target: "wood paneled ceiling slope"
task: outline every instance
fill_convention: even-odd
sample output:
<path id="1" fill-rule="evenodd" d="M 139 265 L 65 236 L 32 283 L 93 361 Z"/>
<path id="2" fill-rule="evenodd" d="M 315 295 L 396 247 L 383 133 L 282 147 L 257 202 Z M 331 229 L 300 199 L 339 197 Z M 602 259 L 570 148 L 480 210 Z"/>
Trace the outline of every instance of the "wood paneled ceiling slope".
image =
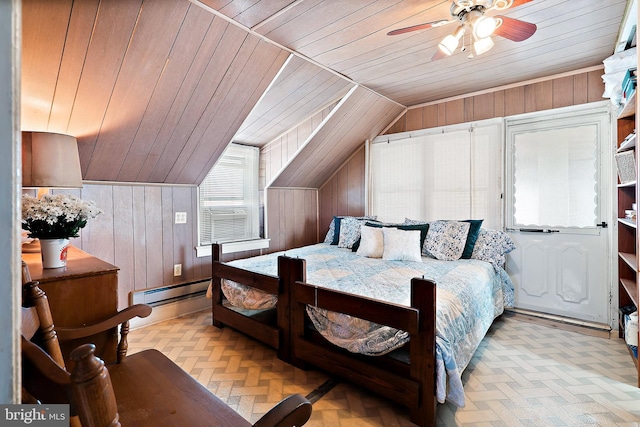
<path id="1" fill-rule="evenodd" d="M 498 37 L 492 50 L 471 60 L 462 51 L 437 61 L 430 60 L 440 40 L 453 30 L 450 25 L 394 36 L 386 35 L 392 29 L 450 18 L 450 0 L 22 0 L 22 129 L 70 134 L 78 138 L 84 180 L 181 184 L 199 184 L 231 141 L 263 147 L 331 105 L 332 110 L 273 181 L 273 186 L 317 188 L 366 140 L 377 136 L 408 107 L 528 80 L 600 65 L 613 52 L 628 0 L 533 0 L 500 14 L 536 24 L 538 29 L 531 38 L 518 43 Z"/>

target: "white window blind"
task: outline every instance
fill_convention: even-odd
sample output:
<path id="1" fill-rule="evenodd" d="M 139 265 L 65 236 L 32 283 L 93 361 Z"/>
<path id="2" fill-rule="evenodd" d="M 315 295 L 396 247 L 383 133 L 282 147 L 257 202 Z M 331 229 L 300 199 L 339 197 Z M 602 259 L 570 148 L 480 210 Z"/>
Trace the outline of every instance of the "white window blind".
<path id="1" fill-rule="evenodd" d="M 407 218 L 424 220 L 451 219 L 484 219 L 483 227 L 500 229 L 502 225 L 502 122 L 490 121 L 443 129 L 439 128 L 376 138 L 370 148 L 370 212 L 385 221 L 400 222 Z"/>
<path id="2" fill-rule="evenodd" d="M 259 238 L 259 201 L 258 184 L 259 152 L 258 148 L 234 144 L 230 144 L 221 157 L 199 187 L 199 231 L 200 245 L 206 245 L 216 242 L 226 242 L 246 240 Z"/>

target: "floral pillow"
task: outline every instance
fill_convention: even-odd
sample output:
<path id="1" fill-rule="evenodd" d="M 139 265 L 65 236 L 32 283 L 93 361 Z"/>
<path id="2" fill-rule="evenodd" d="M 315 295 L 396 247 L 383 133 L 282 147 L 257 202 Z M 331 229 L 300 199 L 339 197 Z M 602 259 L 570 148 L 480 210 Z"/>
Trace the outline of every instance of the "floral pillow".
<path id="1" fill-rule="evenodd" d="M 450 221 L 441 221 L 430 222 L 428 232 L 424 243 L 423 252 L 426 255 L 441 260 L 455 260 L 460 259 L 463 253 L 470 227 L 470 223 L 466 222 Z"/>
<path id="2" fill-rule="evenodd" d="M 346 217 L 341 219 L 340 224 L 339 236 L 338 243 L 338 247 L 351 249 L 360 239 L 361 227 L 365 222 L 365 220 L 352 217 Z"/>
<path id="3" fill-rule="evenodd" d="M 383 233 L 382 228 L 373 227 L 362 225 L 361 228 L 361 236 L 359 245 L 356 252 L 357 255 L 372 258 L 382 258 L 384 246 Z"/>
<path id="4" fill-rule="evenodd" d="M 339 237 L 341 222 L 343 218 L 350 218 L 347 216 L 334 216 L 331 222 L 327 233 L 323 242 L 328 244 L 337 245 L 339 242 Z M 367 220 L 376 220 L 377 216 L 364 216 L 360 217 L 351 217 L 353 218 Z"/>
<path id="5" fill-rule="evenodd" d="M 385 260 L 396 260 L 422 262 L 420 246 L 420 230 L 402 230 L 390 227 L 386 227 L 382 229 L 383 234 L 384 246 L 382 258 Z"/>
<path id="6" fill-rule="evenodd" d="M 496 267 L 502 267 L 506 261 L 505 255 L 516 248 L 515 244 L 509 235 L 505 231 L 481 229 L 476 242 L 471 258 L 489 262 Z"/>
<path id="7" fill-rule="evenodd" d="M 479 220 L 464 220 L 459 222 L 468 222 L 470 226 L 463 252 L 460 258 L 463 259 L 470 259 L 479 233 L 483 222 L 482 218 Z M 414 226 L 426 224 L 427 226 L 431 223 L 425 221 L 419 220 L 414 220 L 407 218 L 405 218 L 404 224 L 409 225 L 414 225 Z"/>
<path id="8" fill-rule="evenodd" d="M 331 222 L 327 233 L 323 242 L 328 244 L 332 244 L 333 242 L 334 237 L 335 233 L 335 229 L 336 217 L 334 217 Z"/>
<path id="9" fill-rule="evenodd" d="M 429 222 L 427 221 L 419 220 L 415 220 L 407 218 L 405 218 L 404 223 L 404 224 L 411 225 L 416 225 L 429 224 Z"/>

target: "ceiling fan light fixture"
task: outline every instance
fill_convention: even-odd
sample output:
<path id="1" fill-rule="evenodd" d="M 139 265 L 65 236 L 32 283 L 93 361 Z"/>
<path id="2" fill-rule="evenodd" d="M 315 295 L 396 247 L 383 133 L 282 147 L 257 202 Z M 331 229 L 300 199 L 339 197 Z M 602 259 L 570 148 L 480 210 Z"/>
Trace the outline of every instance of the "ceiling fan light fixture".
<path id="1" fill-rule="evenodd" d="M 480 55 L 490 50 L 494 45 L 494 43 L 491 37 L 487 37 L 480 39 L 476 39 L 474 43 L 473 44 L 473 49 L 475 53 L 475 55 Z"/>
<path id="2" fill-rule="evenodd" d="M 455 50 L 459 44 L 459 40 L 452 35 L 448 35 L 439 43 L 438 48 L 447 55 L 451 55 Z"/>
<path id="3" fill-rule="evenodd" d="M 474 21 L 473 26 L 473 33 L 476 39 L 483 39 L 492 35 L 498 25 L 498 22 L 495 18 L 487 16 L 480 16 Z"/>
<path id="4" fill-rule="evenodd" d="M 448 35 L 439 43 L 438 47 L 441 51 L 447 55 L 452 55 L 458 46 L 460 40 L 464 33 L 464 27 L 460 26 L 453 34 Z"/>

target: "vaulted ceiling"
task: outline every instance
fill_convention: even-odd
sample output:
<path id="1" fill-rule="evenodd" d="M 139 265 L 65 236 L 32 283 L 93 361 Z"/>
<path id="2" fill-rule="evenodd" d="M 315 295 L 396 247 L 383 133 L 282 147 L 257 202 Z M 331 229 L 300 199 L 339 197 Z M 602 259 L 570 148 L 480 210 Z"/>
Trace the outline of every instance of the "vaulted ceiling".
<path id="1" fill-rule="evenodd" d="M 613 53 L 627 0 L 533 0 L 501 12 L 505 16 L 535 23 L 538 29 L 532 37 L 520 43 L 498 37 L 490 52 L 469 60 L 467 50 L 437 61 L 430 60 L 440 40 L 455 29 L 455 24 L 388 37 L 387 32 L 393 29 L 451 17 L 449 0 L 22 0 L 22 129 L 70 134 L 78 138 L 84 180 L 199 184 L 230 141 L 264 146 L 330 105 L 333 110 L 272 183 L 278 186 L 317 187 L 368 138 L 375 137 L 408 107 L 436 100 L 597 65 Z"/>

